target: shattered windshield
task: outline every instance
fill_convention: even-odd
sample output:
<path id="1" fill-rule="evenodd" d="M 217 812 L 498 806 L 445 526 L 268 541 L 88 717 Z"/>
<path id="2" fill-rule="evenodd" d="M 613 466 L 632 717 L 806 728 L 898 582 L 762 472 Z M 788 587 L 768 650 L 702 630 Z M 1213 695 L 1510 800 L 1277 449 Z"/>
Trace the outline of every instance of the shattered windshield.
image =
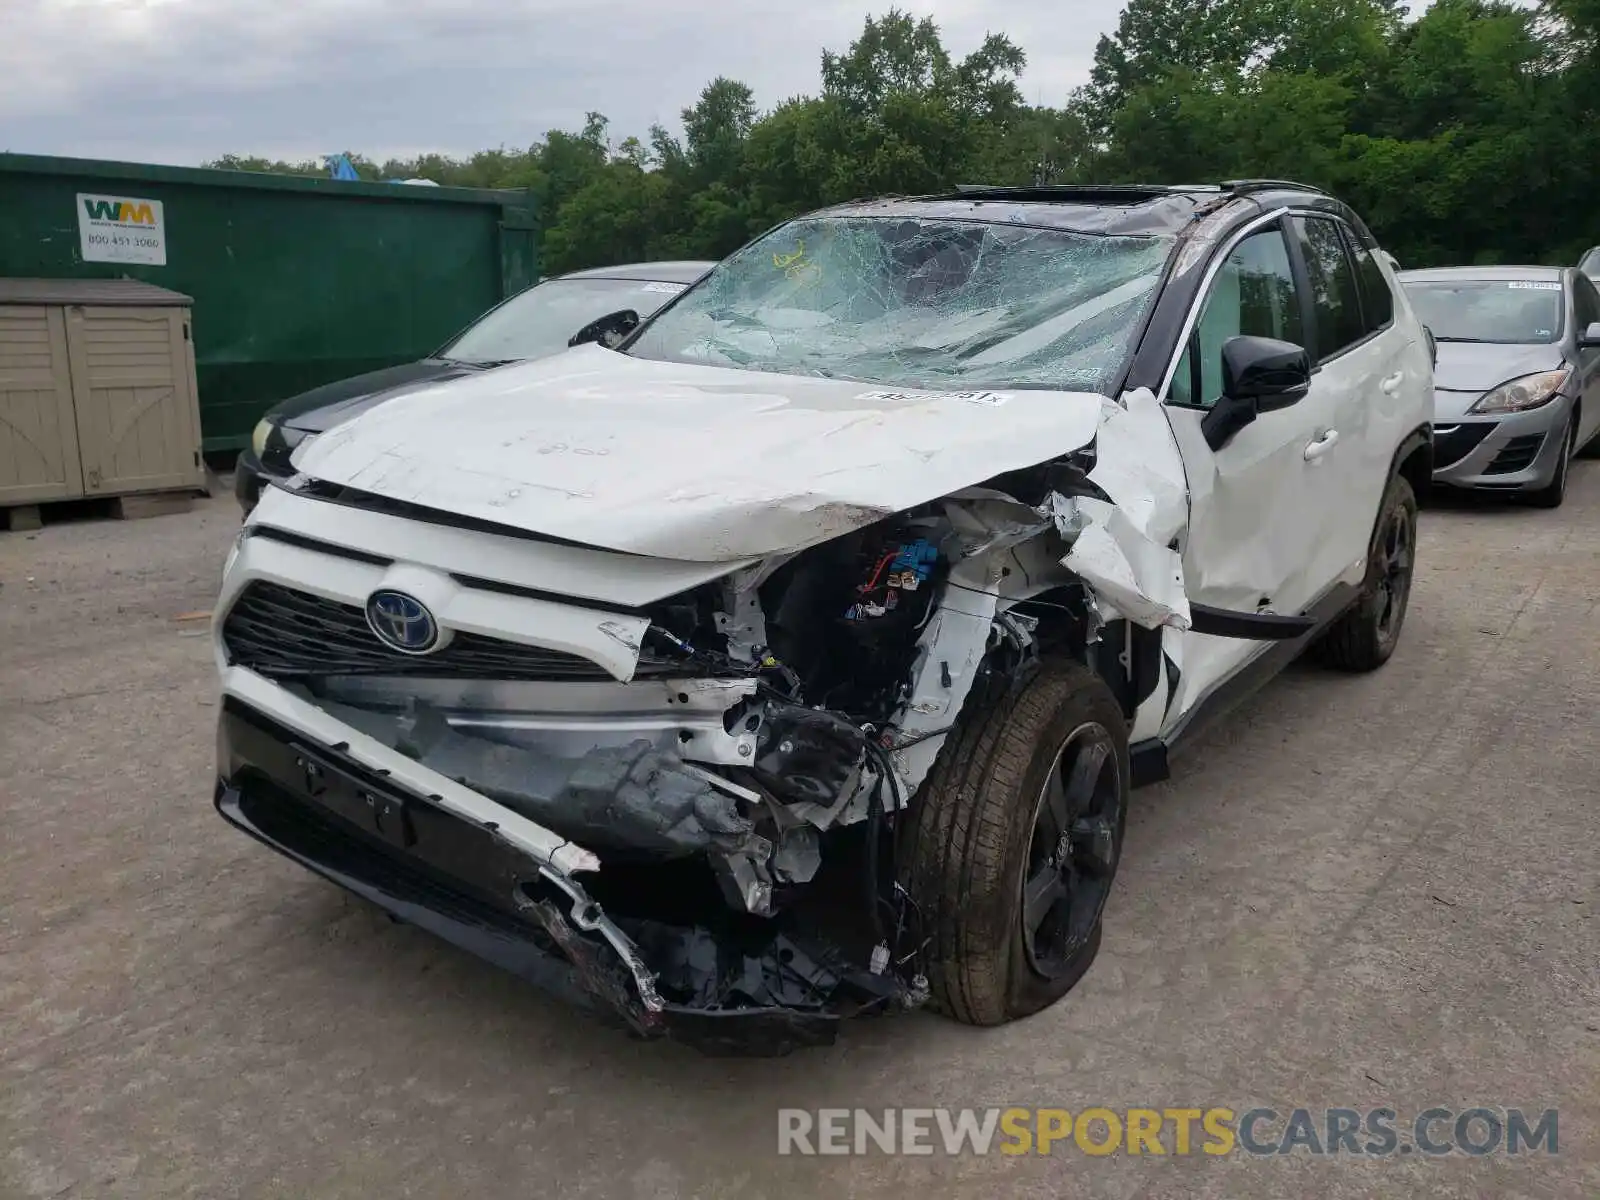
<path id="1" fill-rule="evenodd" d="M 1005 386 L 1105 392 L 1129 354 L 1146 307 L 1153 301 L 1171 238 L 1088 235 L 1006 223 L 873 217 L 815 217 L 791 222 L 735 254 L 645 330 L 627 351 L 640 357 L 904 386 Z"/>

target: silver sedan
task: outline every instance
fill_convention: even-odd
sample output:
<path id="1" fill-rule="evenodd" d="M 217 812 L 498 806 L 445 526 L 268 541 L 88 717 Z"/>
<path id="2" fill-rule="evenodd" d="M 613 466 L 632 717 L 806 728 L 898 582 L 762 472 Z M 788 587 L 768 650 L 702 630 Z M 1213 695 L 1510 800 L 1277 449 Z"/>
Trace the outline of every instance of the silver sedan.
<path id="1" fill-rule="evenodd" d="M 1399 277 L 1418 316 L 1436 338 L 1434 483 L 1456 487 L 1523 494 L 1537 504 L 1555 508 L 1564 500 L 1570 459 L 1600 434 L 1600 294 L 1585 274 L 1568 267 L 1456 267 L 1404 272 Z"/>

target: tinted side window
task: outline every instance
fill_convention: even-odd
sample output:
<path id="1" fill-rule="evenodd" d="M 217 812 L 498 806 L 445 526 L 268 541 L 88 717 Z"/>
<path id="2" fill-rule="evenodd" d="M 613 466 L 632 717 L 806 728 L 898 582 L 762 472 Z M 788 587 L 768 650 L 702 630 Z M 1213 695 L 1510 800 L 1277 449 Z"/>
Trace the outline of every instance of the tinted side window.
<path id="1" fill-rule="evenodd" d="M 1349 226 L 1341 223 L 1349 249 L 1355 261 L 1365 332 L 1372 333 L 1389 325 L 1394 316 L 1394 298 L 1388 282 L 1373 250 L 1363 242 Z"/>
<path id="2" fill-rule="evenodd" d="M 1285 240 L 1276 227 L 1247 236 L 1228 255 L 1215 276 L 1201 308 L 1200 315 L 1175 374 L 1169 396 L 1174 403 L 1212 407 L 1222 394 L 1222 345 L 1236 335 L 1265 336 L 1304 346 L 1302 313 Z"/>
<path id="3" fill-rule="evenodd" d="M 1326 361 L 1365 336 L 1360 310 L 1357 276 L 1347 255 L 1337 224 L 1331 218 L 1297 217 L 1292 220 L 1304 253 L 1317 323 L 1316 353 L 1319 362 Z"/>

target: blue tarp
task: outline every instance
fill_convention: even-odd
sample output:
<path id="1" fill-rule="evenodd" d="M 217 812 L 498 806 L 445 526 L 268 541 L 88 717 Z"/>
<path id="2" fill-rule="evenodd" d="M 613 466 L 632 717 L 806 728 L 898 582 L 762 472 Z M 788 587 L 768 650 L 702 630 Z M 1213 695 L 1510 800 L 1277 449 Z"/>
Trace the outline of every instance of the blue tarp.
<path id="1" fill-rule="evenodd" d="M 324 160 L 330 172 L 333 179 L 354 181 L 359 179 L 358 174 L 350 161 L 348 154 L 340 154 L 331 156 L 325 156 Z"/>

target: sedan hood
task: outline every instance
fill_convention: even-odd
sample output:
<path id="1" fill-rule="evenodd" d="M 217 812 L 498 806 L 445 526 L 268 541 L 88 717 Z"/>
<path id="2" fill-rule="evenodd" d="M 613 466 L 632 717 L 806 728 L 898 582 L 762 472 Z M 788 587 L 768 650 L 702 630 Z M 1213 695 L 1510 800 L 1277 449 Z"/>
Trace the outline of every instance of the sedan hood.
<path id="1" fill-rule="evenodd" d="M 294 465 L 308 476 L 402 501 L 605 548 L 681 560 L 730 562 L 798 550 L 997 475 L 1064 455 L 1093 441 L 1107 400 L 1096 394 L 1052 391 L 940 392 L 643 360 L 588 344 L 556 356 L 410 392 L 338 427 L 297 452 Z"/>
<path id="2" fill-rule="evenodd" d="M 267 416 L 277 424 L 312 433 L 321 433 L 371 407 L 421 386 L 476 373 L 482 369 L 478 365 L 439 359 L 426 359 L 366 373 L 314 388 L 281 402 Z"/>
<path id="3" fill-rule="evenodd" d="M 1516 345 L 1443 341 L 1438 344 L 1438 360 L 1435 370 L 1435 387 L 1440 390 L 1470 392 L 1479 395 L 1498 385 L 1516 377 L 1558 367 L 1563 360 L 1560 345 Z"/>

